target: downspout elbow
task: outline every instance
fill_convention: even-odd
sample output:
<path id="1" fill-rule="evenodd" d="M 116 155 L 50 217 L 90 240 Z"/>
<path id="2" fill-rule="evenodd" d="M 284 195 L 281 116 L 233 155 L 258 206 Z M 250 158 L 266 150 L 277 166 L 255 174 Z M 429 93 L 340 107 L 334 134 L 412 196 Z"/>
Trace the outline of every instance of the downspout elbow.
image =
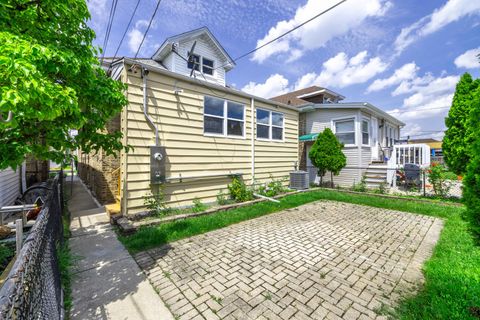
<path id="1" fill-rule="evenodd" d="M 150 125 L 150 126 L 154 128 L 155 132 L 155 145 L 157 146 L 159 145 L 159 141 L 158 128 L 155 124 L 153 120 L 148 113 L 147 94 L 147 83 L 148 69 L 144 68 L 142 68 L 143 88 L 143 111 L 146 119 Z"/>

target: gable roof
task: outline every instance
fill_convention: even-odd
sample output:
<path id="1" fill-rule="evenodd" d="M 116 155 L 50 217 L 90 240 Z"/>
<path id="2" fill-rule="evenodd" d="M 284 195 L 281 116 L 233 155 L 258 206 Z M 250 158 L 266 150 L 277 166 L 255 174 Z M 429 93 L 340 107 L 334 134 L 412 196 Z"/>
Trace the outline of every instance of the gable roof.
<path id="1" fill-rule="evenodd" d="M 227 71 L 232 69 L 236 65 L 234 61 L 207 27 L 203 27 L 196 29 L 173 36 L 167 38 L 157 50 L 152 57 L 153 60 L 160 61 L 164 59 L 171 51 L 171 45 L 178 42 L 182 40 L 186 40 L 199 37 L 202 35 L 206 35 L 212 42 L 221 53 L 224 57 L 227 62 L 225 66 L 224 66 Z"/>
<path id="2" fill-rule="evenodd" d="M 320 94 L 330 94 L 328 95 L 339 97 L 340 100 L 343 100 L 345 97 L 337 93 L 325 88 L 317 86 L 313 86 L 290 92 L 286 94 L 271 98 L 271 100 L 295 106 L 301 106 L 306 104 L 310 104 L 312 103 L 303 98 L 314 96 Z"/>

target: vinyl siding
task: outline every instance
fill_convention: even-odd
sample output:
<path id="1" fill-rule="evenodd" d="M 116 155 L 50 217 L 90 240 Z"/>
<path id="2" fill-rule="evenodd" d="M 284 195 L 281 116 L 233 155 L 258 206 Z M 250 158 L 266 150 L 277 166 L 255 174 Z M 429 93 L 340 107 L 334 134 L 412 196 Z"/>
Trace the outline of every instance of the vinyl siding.
<path id="1" fill-rule="evenodd" d="M 12 169 L 8 169 L 0 171 L 0 207 L 9 205 L 13 205 L 15 199 L 20 195 L 20 169 L 17 169 L 17 171 L 13 171 Z"/>
<path id="2" fill-rule="evenodd" d="M 150 72 L 148 79 L 148 112 L 158 125 L 160 144 L 166 147 L 166 177 L 207 175 L 211 174 L 243 173 L 243 178 L 248 185 L 252 183 L 251 134 L 252 136 L 250 99 L 202 86 L 200 80 L 197 84 L 172 78 L 167 75 Z M 151 192 L 150 185 L 150 146 L 155 144 L 154 130 L 146 122 L 143 112 L 143 103 L 142 80 L 139 74 L 124 73 L 128 87 L 127 96 L 130 104 L 122 113 L 122 130 L 124 134 L 124 143 L 134 147 L 133 151 L 121 154 L 122 172 L 122 209 L 129 214 L 145 211 L 144 197 Z M 256 107 L 285 113 L 285 142 L 273 142 L 255 141 L 255 178 L 262 182 L 270 181 L 270 175 L 276 178 L 287 177 L 297 159 L 298 141 L 298 112 L 261 102 L 255 102 Z M 219 96 L 245 105 L 245 138 L 237 138 L 205 136 L 203 132 L 203 101 L 205 96 Z M 221 189 L 226 193 L 226 188 L 231 179 L 227 177 L 215 177 L 206 179 L 167 182 L 164 186 L 167 204 L 173 207 L 192 205 L 192 201 L 197 198 L 206 203 L 216 201 L 216 196 Z M 184 91 L 177 96 L 172 92 L 175 86 Z"/>

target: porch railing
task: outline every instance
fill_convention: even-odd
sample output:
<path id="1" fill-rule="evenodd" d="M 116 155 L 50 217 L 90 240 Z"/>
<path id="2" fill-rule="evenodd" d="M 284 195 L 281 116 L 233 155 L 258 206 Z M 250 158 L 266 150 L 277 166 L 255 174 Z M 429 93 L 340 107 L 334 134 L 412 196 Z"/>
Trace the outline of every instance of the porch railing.
<path id="1" fill-rule="evenodd" d="M 387 182 L 391 185 L 395 185 L 396 171 L 393 169 L 401 169 L 406 164 L 415 164 L 423 168 L 430 166 L 430 147 L 426 144 L 403 144 L 401 145 L 394 145 L 391 152 L 390 157 L 387 163 Z"/>

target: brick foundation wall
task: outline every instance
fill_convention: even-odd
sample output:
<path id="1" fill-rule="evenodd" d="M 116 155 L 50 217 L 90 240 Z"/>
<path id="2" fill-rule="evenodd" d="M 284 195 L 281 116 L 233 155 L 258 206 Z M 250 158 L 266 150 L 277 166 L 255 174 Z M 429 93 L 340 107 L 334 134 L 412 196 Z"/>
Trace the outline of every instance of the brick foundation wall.
<path id="1" fill-rule="evenodd" d="M 91 152 L 87 154 L 79 150 L 78 163 L 78 175 L 89 188 L 101 204 L 113 203 L 118 192 L 118 180 L 120 173 L 118 169 L 120 166 L 120 152 L 117 152 L 117 157 L 109 156 L 102 150 L 97 153 Z M 116 115 L 107 125 L 106 128 L 108 132 L 112 132 L 120 130 L 120 115 Z"/>

